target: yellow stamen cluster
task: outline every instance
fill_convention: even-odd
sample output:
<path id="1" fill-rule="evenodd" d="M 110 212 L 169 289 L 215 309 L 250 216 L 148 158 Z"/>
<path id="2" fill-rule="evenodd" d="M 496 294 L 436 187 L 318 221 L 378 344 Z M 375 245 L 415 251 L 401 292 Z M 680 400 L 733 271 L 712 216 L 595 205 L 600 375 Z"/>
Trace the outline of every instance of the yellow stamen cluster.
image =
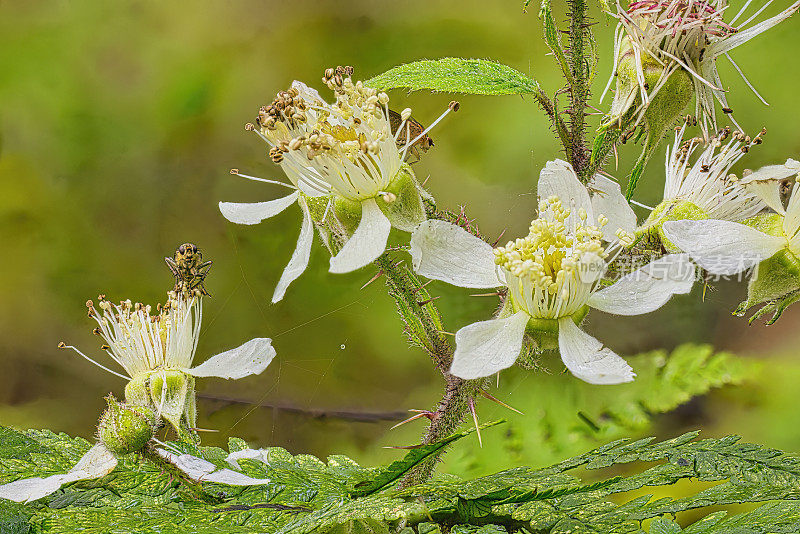
<path id="1" fill-rule="evenodd" d="M 556 196 L 540 202 L 540 214 L 546 215 L 531 222 L 529 235 L 510 242 L 504 247 L 499 247 L 494 250 L 496 264 L 504 268 L 516 277 L 529 279 L 539 286 L 547 288 L 549 294 L 554 294 L 562 284 L 565 276 L 570 276 L 583 255 L 590 253 L 596 254 L 600 258 L 606 258 L 606 253 L 601 243 L 602 233 L 598 227 L 586 224 L 587 213 L 581 209 L 578 215 L 581 222 L 575 225 L 575 228 L 567 229 L 565 223 L 570 213 Z"/>
<path id="2" fill-rule="evenodd" d="M 540 217 L 531 223 L 529 236 L 509 242 L 506 246 L 495 248 L 495 263 L 505 270 L 511 298 L 516 308 L 526 310 L 532 317 L 555 318 L 572 315 L 585 306 L 605 268 L 605 263 L 608 253 L 602 244 L 602 233 L 600 228 L 608 222 L 604 216 L 599 218 L 600 227 L 588 223 L 586 210 L 580 209 L 575 217 L 570 217 L 570 212 L 557 197 L 551 197 L 539 203 Z"/>

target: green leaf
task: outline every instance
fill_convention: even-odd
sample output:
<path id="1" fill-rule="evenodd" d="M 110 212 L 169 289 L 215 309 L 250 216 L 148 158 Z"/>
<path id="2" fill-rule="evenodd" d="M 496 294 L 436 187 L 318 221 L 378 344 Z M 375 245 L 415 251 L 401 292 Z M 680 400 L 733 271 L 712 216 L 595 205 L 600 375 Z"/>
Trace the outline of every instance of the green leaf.
<path id="1" fill-rule="evenodd" d="M 536 81 L 512 68 L 495 62 L 479 59 L 444 58 L 436 60 L 423 60 L 395 67 L 366 81 L 365 84 L 383 90 L 398 88 L 406 88 L 412 91 L 427 89 L 434 91 L 469 94 L 488 95 L 539 94 L 541 91 Z"/>
<path id="2" fill-rule="evenodd" d="M 533 365 L 551 367 L 548 375 L 535 375 L 524 369 L 511 369 L 503 373 L 500 390 L 490 392 L 505 402 L 523 411 L 525 415 L 510 413 L 505 409 L 483 400 L 478 407 L 483 416 L 488 418 L 505 417 L 508 421 L 501 435 L 485 440 L 481 449 L 457 448 L 446 456 L 444 469 L 468 474 L 502 469 L 510 465 L 546 465 L 609 441 L 646 432 L 657 414 L 666 413 L 716 388 L 740 383 L 757 372 L 758 364 L 729 353 L 714 351 L 710 345 L 685 344 L 670 353 L 662 350 L 626 357 L 637 373 L 636 381 L 604 389 L 574 379 L 571 375 L 560 373 L 563 365 L 557 357 L 546 354 Z"/>
<path id="3" fill-rule="evenodd" d="M 349 494 L 354 497 L 362 497 L 375 493 L 398 479 L 407 472 L 427 458 L 435 454 L 453 442 L 474 432 L 504 423 L 503 419 L 482 424 L 477 429 L 473 428 L 454 434 L 434 443 L 413 448 L 403 459 L 395 461 L 373 479 L 356 485 L 355 489 Z"/>

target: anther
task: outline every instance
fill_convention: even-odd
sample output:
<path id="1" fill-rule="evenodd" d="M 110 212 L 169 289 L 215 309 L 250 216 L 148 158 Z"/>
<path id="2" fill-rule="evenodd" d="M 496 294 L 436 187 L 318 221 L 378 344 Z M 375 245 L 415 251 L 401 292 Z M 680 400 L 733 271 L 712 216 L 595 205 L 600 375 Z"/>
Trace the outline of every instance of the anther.
<path id="1" fill-rule="evenodd" d="M 459 102 L 454 100 L 449 103 L 448 107 L 451 111 L 456 112 L 460 109 L 460 104 Z"/>
<path id="2" fill-rule="evenodd" d="M 59 349 L 63 349 L 67 348 L 67 345 L 62 341 L 60 342 L 59 342 L 57 346 Z"/>

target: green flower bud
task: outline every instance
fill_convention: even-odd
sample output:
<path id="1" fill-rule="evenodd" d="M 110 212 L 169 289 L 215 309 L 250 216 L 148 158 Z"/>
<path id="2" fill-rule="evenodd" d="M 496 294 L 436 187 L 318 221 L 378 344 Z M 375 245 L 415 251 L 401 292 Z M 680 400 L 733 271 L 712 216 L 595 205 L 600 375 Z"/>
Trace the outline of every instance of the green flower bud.
<path id="1" fill-rule="evenodd" d="M 145 406 L 120 403 L 111 394 L 106 399 L 108 407 L 101 417 L 98 426 L 98 438 L 111 452 L 120 455 L 141 451 L 153 437 L 155 428 L 155 415 L 152 409 Z"/>

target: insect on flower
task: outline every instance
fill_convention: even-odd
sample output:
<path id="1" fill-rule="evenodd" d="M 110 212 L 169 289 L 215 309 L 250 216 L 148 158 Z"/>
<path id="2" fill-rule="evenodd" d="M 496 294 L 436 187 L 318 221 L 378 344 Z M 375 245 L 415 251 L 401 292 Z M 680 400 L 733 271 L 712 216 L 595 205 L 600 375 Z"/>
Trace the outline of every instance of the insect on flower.
<path id="1" fill-rule="evenodd" d="M 447 109 L 425 129 L 411 118 L 411 109 L 405 109 L 398 114 L 390 110 L 388 94 L 352 79 L 352 67 L 338 67 L 325 70 L 323 82 L 334 94 L 334 103 L 325 102 L 317 91 L 298 81 L 287 90 L 279 92 L 271 104 L 262 107 L 255 123 L 246 127 L 268 145 L 270 157 L 285 173 L 290 183 L 258 178 L 230 171 L 241 177 L 283 186 L 295 191 L 285 197 L 258 203 L 220 202 L 219 209 L 224 217 L 233 223 L 252 225 L 274 216 L 296 203 L 303 212 L 303 220 L 296 248 L 276 287 L 272 301 L 277 302 L 283 298 L 289 285 L 302 274 L 308 264 L 315 226 L 331 252 L 330 273 L 345 273 L 364 267 L 384 252 L 392 228 L 407 232 L 413 231 L 426 217 L 419 184 L 406 160 L 410 153 L 417 157 L 434 144 L 426 134 L 446 116 L 459 108 L 458 102 L 451 102 Z"/>
<path id="2" fill-rule="evenodd" d="M 409 147 L 408 154 L 413 155 L 419 161 L 422 155 L 435 145 L 431 137 L 425 133 L 426 129 L 423 125 L 410 116 L 410 110 L 408 110 L 409 116 L 404 122 L 403 115 L 406 111 L 404 109 L 402 114 L 388 108 L 388 113 L 391 131 L 397 139 L 398 148 L 400 148 L 411 139 L 419 139 Z M 405 124 L 405 137 L 401 133 L 398 137 L 398 130 Z"/>
<path id="3" fill-rule="evenodd" d="M 175 286 L 174 291 L 178 292 L 189 293 L 195 290 L 199 291 L 203 295 L 209 295 L 204 285 L 204 281 L 208 273 L 213 262 L 209 260 L 204 262 L 202 258 L 202 254 L 196 245 L 189 243 L 184 243 L 177 248 L 172 258 L 168 257 L 164 258 L 175 278 Z"/>

